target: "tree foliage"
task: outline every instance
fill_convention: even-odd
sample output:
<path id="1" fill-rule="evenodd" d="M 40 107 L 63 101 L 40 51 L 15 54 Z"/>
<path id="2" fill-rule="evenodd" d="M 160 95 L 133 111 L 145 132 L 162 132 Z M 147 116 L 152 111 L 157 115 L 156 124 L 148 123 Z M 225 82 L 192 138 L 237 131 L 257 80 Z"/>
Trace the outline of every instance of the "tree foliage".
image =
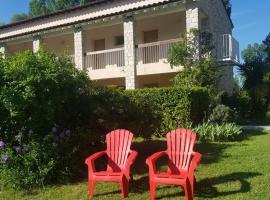
<path id="1" fill-rule="evenodd" d="M 212 43 L 212 35 L 207 32 L 201 32 L 197 30 L 192 30 L 183 36 L 184 39 L 178 43 L 172 46 L 169 52 L 169 58 L 168 60 L 171 66 L 183 66 L 183 70 L 178 73 L 175 79 L 175 84 L 180 86 L 191 87 L 193 86 L 206 87 L 213 93 L 211 94 L 217 94 L 217 90 L 216 90 L 219 78 L 219 74 L 218 65 L 215 58 L 211 55 L 211 51 L 212 51 L 214 47 Z"/>
<path id="2" fill-rule="evenodd" d="M 241 74 L 245 79 L 243 86 L 243 89 L 247 91 L 251 99 L 251 112 L 254 118 L 260 119 L 264 118 L 268 108 L 270 101 L 270 42 L 270 33 L 263 42 L 262 44 L 258 44 L 250 45 L 244 50 L 242 54 L 244 61 L 244 65 L 239 68 Z"/>
<path id="3" fill-rule="evenodd" d="M 35 17 L 45 15 L 56 12 L 62 10 L 68 9 L 76 6 L 88 4 L 87 3 L 91 2 L 91 0 L 31 0 L 29 3 L 29 12 L 27 15 L 26 13 L 16 14 L 12 17 L 11 22 L 16 22 Z"/>
<path id="4" fill-rule="evenodd" d="M 19 14 L 15 14 L 11 19 L 11 22 L 14 23 L 25 20 L 26 20 L 30 17 L 26 14 L 24 13 L 17 13 Z"/>

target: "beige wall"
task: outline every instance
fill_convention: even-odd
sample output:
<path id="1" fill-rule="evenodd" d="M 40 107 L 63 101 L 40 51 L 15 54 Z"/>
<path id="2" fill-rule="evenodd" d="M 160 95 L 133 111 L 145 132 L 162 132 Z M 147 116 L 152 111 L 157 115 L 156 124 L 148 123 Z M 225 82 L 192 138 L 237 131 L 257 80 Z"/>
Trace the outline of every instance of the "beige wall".
<path id="1" fill-rule="evenodd" d="M 155 86 L 157 85 L 159 87 L 165 87 L 172 86 L 173 84 L 172 79 L 175 77 L 176 73 L 169 73 L 167 74 L 161 74 L 142 76 L 137 76 L 137 88 L 143 88 Z M 109 85 L 114 86 L 125 87 L 125 79 L 123 78 L 117 78 L 113 79 L 106 79 L 94 81 L 99 85 L 107 86 Z"/>
<path id="2" fill-rule="evenodd" d="M 44 48 L 49 51 L 55 53 L 59 55 L 60 54 L 66 53 L 69 55 L 73 55 L 74 53 L 74 35 L 72 34 L 67 34 L 63 35 L 59 35 L 54 37 L 43 38 L 41 39 L 42 41 L 41 43 Z"/>
<path id="3" fill-rule="evenodd" d="M 177 13 L 159 16 L 139 20 L 135 22 L 135 36 L 137 44 L 143 44 L 143 32 L 153 30 L 158 30 L 159 41 L 172 39 L 179 38 L 181 33 L 185 32 L 185 12 L 180 12 L 182 13 Z M 84 46 L 86 52 L 92 52 L 94 49 L 94 40 L 105 39 L 105 48 L 110 49 L 123 47 L 123 45 L 119 46 L 115 46 L 115 36 L 123 36 L 123 24 L 118 24 L 116 25 L 86 30 L 84 34 L 85 40 Z"/>
<path id="4" fill-rule="evenodd" d="M 124 46 L 116 46 L 115 43 L 115 37 L 118 36 L 123 36 L 123 24 L 119 24 L 111 26 L 110 26 L 93 29 L 89 30 L 85 30 L 84 34 L 85 40 L 84 38 L 84 43 L 85 51 L 88 52 L 92 52 L 94 49 L 94 41 L 96 40 L 105 39 L 105 47 L 106 49 L 110 49 L 115 48 L 122 47 Z"/>
<path id="5" fill-rule="evenodd" d="M 177 13 L 165 15 L 149 18 L 144 19 L 136 21 L 136 39 L 138 44 L 144 43 L 143 42 L 143 35 L 144 31 L 158 30 L 158 39 L 159 41 L 164 40 L 174 39 L 180 37 L 180 33 L 183 33 L 185 30 L 185 22 L 186 24 L 185 12 L 180 12 L 182 13 Z"/>
<path id="6" fill-rule="evenodd" d="M 7 47 L 7 53 L 8 55 L 12 55 L 16 53 L 25 51 L 29 50 L 31 51 L 33 50 L 33 46 L 32 42 L 22 42 L 24 43 L 12 44 L 8 44 Z"/>

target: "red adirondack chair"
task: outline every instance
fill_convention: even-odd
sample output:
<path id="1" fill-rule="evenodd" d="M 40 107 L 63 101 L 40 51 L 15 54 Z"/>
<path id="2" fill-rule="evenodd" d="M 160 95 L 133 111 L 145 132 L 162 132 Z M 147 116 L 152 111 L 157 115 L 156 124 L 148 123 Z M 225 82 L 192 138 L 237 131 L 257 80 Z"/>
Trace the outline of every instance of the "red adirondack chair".
<path id="1" fill-rule="evenodd" d="M 155 199 L 156 186 L 161 184 L 168 185 L 178 185 L 183 187 L 185 192 L 186 200 L 192 200 L 194 195 L 194 174 L 195 170 L 199 163 L 201 159 L 201 154 L 193 151 L 194 146 L 196 138 L 196 134 L 190 130 L 184 129 L 178 129 L 167 133 L 167 151 L 158 152 L 149 157 L 146 162 L 149 168 L 150 190 L 151 200 Z M 164 173 L 159 173 L 156 168 L 155 162 L 158 158 L 167 155 L 169 159 L 168 166 L 168 171 Z"/>
<path id="2" fill-rule="evenodd" d="M 130 172 L 131 165 L 133 164 L 137 156 L 137 152 L 130 149 L 131 143 L 133 137 L 132 133 L 126 130 L 121 129 L 119 130 L 115 130 L 111 132 L 106 135 L 107 150 L 95 153 L 85 160 L 85 162 L 88 166 L 89 193 L 92 198 L 94 195 L 94 186 L 96 182 L 119 182 L 121 187 L 122 197 L 125 198 L 128 196 L 129 184 L 130 179 L 132 178 Z M 107 171 L 101 171 L 97 172 L 95 166 L 95 160 L 103 156 L 107 156 L 108 158 Z"/>

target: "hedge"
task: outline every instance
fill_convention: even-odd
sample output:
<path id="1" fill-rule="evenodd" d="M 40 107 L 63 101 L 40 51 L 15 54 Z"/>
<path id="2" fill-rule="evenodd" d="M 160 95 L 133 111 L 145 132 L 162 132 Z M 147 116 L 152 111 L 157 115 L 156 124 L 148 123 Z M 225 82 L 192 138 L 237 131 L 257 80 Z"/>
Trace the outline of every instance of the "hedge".
<path id="1" fill-rule="evenodd" d="M 128 97 L 131 103 L 136 106 L 137 121 L 135 122 L 137 131 L 140 135 L 150 135 L 149 131 L 153 133 L 158 136 L 161 136 L 168 131 L 178 127 L 191 127 L 192 125 L 196 125 L 200 123 L 204 120 L 208 113 L 210 103 L 210 99 L 207 88 L 198 87 L 189 89 L 187 88 L 167 87 L 169 88 L 161 88 L 141 89 L 129 91 L 124 91 L 124 95 Z M 140 131 L 144 131 L 143 133 Z"/>

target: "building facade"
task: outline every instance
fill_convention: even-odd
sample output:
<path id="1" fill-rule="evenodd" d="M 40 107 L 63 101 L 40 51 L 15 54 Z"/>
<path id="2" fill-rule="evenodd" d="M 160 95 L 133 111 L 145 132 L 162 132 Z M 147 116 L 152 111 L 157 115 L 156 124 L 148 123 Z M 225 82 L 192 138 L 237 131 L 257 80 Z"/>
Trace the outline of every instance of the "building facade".
<path id="1" fill-rule="evenodd" d="M 239 62 L 239 44 L 232 36 L 233 25 L 222 0 L 96 0 L 88 5 L 77 7 L 52 14 L 0 27 L 0 51 L 4 57 L 21 51 L 30 50 L 36 53 L 41 46 L 47 50 L 59 55 L 64 53 L 69 55 L 76 67 L 87 72 L 91 79 L 102 85 L 115 85 L 131 89 L 148 87 L 171 86 L 171 80 L 182 67 L 172 67 L 167 63 L 168 51 L 171 45 L 181 40 L 181 33 L 194 29 L 212 32 L 214 40 L 216 57 L 223 63 L 223 76 L 220 84 L 221 88 L 231 93 L 233 80 L 233 66 Z"/>

